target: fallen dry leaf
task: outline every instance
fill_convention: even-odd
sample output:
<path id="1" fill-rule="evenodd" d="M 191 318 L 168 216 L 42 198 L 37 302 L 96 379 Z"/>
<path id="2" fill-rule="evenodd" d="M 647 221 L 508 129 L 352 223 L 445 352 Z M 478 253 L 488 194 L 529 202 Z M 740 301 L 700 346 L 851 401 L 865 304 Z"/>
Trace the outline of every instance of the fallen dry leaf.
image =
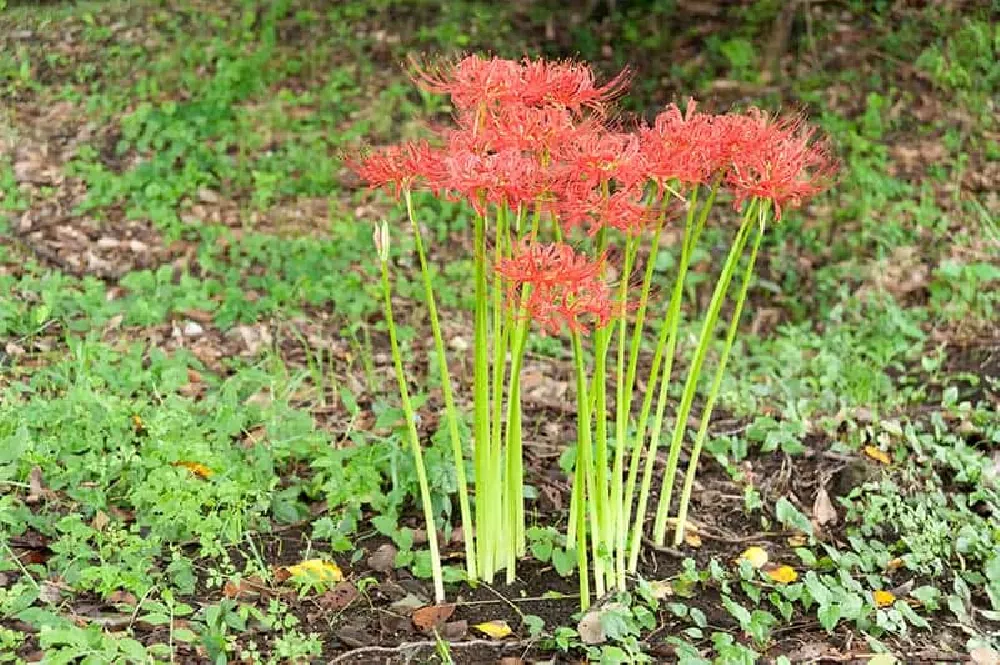
<path id="1" fill-rule="evenodd" d="M 699 534 L 694 530 L 687 530 L 686 528 L 684 535 L 684 540 L 687 545 L 693 548 L 700 548 L 702 545 L 702 540 Z"/>
<path id="2" fill-rule="evenodd" d="M 210 477 L 214 474 L 214 471 L 205 465 L 197 462 L 187 461 L 179 461 L 173 463 L 173 466 L 186 468 L 195 475 L 201 478 L 206 479 Z"/>
<path id="3" fill-rule="evenodd" d="M 110 518 L 104 511 L 98 510 L 95 514 L 91 522 L 91 527 L 97 531 L 102 531 L 107 527 L 110 522 Z"/>
<path id="4" fill-rule="evenodd" d="M 808 537 L 804 535 L 792 535 L 787 538 L 787 542 L 790 547 L 804 547 L 808 542 Z"/>
<path id="5" fill-rule="evenodd" d="M 601 613 L 599 609 L 591 609 L 578 621 L 577 630 L 581 640 L 585 644 L 592 645 L 601 644 L 606 641 L 606 636 L 601 621 Z"/>
<path id="6" fill-rule="evenodd" d="M 887 570 L 895 570 L 901 568 L 905 563 L 904 559 L 900 557 L 896 557 L 887 562 L 886 567 Z"/>
<path id="7" fill-rule="evenodd" d="M 327 591 L 317 599 L 318 604 L 325 610 L 339 611 L 349 606 L 359 595 L 358 591 L 355 585 L 348 581 L 341 581 L 333 588 Z"/>
<path id="8" fill-rule="evenodd" d="M 867 665 L 897 665 L 898 661 L 894 655 L 886 653 L 881 653 L 873 656 L 867 661 Z"/>
<path id="9" fill-rule="evenodd" d="M 826 488 L 821 486 L 817 492 L 812 509 L 813 517 L 813 521 L 816 526 L 822 527 L 828 524 L 836 524 L 838 517 L 836 510 L 833 505 Z"/>
<path id="10" fill-rule="evenodd" d="M 738 560 L 746 560 L 753 568 L 758 569 L 762 568 L 768 561 L 768 553 L 762 548 L 757 546 L 753 546 L 744 551 L 740 556 Z"/>
<path id="11" fill-rule="evenodd" d="M 303 560 L 298 564 L 285 567 L 292 577 L 304 577 L 317 580 L 323 582 L 339 582 L 343 580 L 343 574 L 336 563 L 319 559 Z"/>
<path id="12" fill-rule="evenodd" d="M 888 465 L 892 462 L 888 454 L 875 446 L 869 445 L 864 448 L 865 454 L 870 458 L 883 464 Z"/>
<path id="13" fill-rule="evenodd" d="M 876 607 L 882 608 L 884 607 L 891 606 L 896 600 L 896 596 L 890 591 L 882 590 L 878 590 L 873 593 L 873 597 Z"/>
<path id="14" fill-rule="evenodd" d="M 415 627 L 424 632 L 428 632 L 440 626 L 451 617 L 455 610 L 455 604 L 441 604 L 439 605 L 430 605 L 422 607 L 414 611 L 412 615 L 412 621 Z"/>
<path id="15" fill-rule="evenodd" d="M 662 600 L 673 595 L 674 594 L 671 583 L 665 580 L 650 581 L 650 587 L 653 597 L 658 600 Z"/>
<path id="16" fill-rule="evenodd" d="M 475 629 L 493 639 L 502 639 L 512 634 L 512 630 L 506 622 L 502 620 L 494 620 L 474 625 Z"/>
<path id="17" fill-rule="evenodd" d="M 976 665 L 1000 665 L 1000 655 L 994 650 L 988 647 L 980 647 L 972 648 L 969 652 L 970 661 Z"/>
<path id="18" fill-rule="evenodd" d="M 36 465 L 31 468 L 29 475 L 29 494 L 25 497 L 24 502 L 29 505 L 38 503 L 49 494 L 49 490 L 44 485 L 41 467 Z"/>
<path id="19" fill-rule="evenodd" d="M 107 602 L 113 604 L 122 604 L 134 607 L 139 603 L 135 595 L 129 592 L 122 590 L 116 590 L 107 597 Z"/>
<path id="20" fill-rule="evenodd" d="M 367 562 L 370 568 L 375 571 L 385 573 L 393 569 L 397 554 L 397 550 L 395 546 L 390 543 L 385 543 L 379 547 L 368 557 Z"/>
<path id="21" fill-rule="evenodd" d="M 458 621 L 448 622 L 444 624 L 441 630 L 441 636 L 448 641 L 457 641 L 462 639 L 468 634 L 468 623 L 464 620 L 460 620 Z"/>
<path id="22" fill-rule="evenodd" d="M 227 581 L 224 585 L 223 592 L 224 596 L 228 598 L 235 598 L 243 596 L 258 596 L 262 591 L 268 589 L 262 578 L 255 576 L 250 577 Z"/>
<path id="23" fill-rule="evenodd" d="M 781 566 L 769 566 L 764 569 L 765 574 L 773 581 L 780 584 L 789 584 L 795 582 L 798 577 L 797 572 L 791 567 L 786 564 Z"/>

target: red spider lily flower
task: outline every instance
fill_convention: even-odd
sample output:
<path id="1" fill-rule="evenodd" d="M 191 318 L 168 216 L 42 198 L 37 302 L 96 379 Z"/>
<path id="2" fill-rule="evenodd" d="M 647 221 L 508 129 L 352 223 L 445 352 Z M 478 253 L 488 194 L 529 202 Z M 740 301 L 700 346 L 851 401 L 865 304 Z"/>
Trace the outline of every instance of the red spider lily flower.
<path id="1" fill-rule="evenodd" d="M 655 118 L 653 126 L 639 129 L 640 143 L 649 174 L 653 178 L 660 180 L 676 179 L 682 183 L 691 185 L 708 182 L 716 172 L 728 163 L 723 154 L 720 144 L 721 127 L 716 122 L 717 116 L 696 112 L 696 101 L 690 98 L 683 114 L 676 105 L 671 104 Z"/>
<path id="2" fill-rule="evenodd" d="M 619 190 L 606 196 L 599 190 L 591 188 L 570 193 L 570 188 L 564 187 L 557 211 L 561 223 L 566 232 L 576 227 L 585 227 L 588 235 L 594 236 L 601 228 L 610 227 L 629 234 L 637 234 L 649 228 L 659 212 L 644 201 L 644 190 L 640 187 L 636 186 Z"/>
<path id="3" fill-rule="evenodd" d="M 555 104 L 577 111 L 584 107 L 598 112 L 603 111 L 606 104 L 625 92 L 630 84 L 631 74 L 629 70 L 625 69 L 603 86 L 596 85 L 594 72 L 587 64 L 569 60 L 556 62 L 539 59 L 532 61 L 525 59 L 522 64 L 522 79 L 521 102 L 530 105 Z"/>
<path id="4" fill-rule="evenodd" d="M 468 150 L 458 149 L 443 159 L 445 173 L 434 185 L 464 198 L 482 214 L 482 204 L 507 205 L 514 208 L 534 201 L 547 186 L 547 176 L 536 159 L 517 150 L 506 150 L 491 154 L 478 154 Z"/>
<path id="5" fill-rule="evenodd" d="M 557 334 L 564 325 L 572 332 L 587 333 L 588 329 L 582 319 L 593 318 L 597 326 L 606 326 L 615 313 L 608 286 L 599 278 L 604 271 L 605 257 L 601 256 L 596 261 L 576 252 L 568 245 L 561 243 L 535 243 L 521 242 L 510 259 L 502 259 L 496 267 L 497 274 L 508 280 L 508 304 L 518 308 L 525 285 L 531 287 L 527 300 L 523 305 L 528 316 L 542 326 L 543 331 Z"/>
<path id="6" fill-rule="evenodd" d="M 767 199 L 773 202 L 775 221 L 780 220 L 783 207 L 799 207 L 804 200 L 825 190 L 831 183 L 838 168 L 837 161 L 830 156 L 828 142 L 815 140 L 816 129 L 805 125 L 799 116 L 768 121 L 763 114 L 757 114 L 743 136 L 726 177 L 727 185 L 734 191 L 734 204 L 738 208 L 749 198 Z"/>
<path id="7" fill-rule="evenodd" d="M 532 107 L 518 104 L 498 107 L 494 112 L 483 115 L 466 112 L 459 115 L 458 121 L 468 136 L 469 147 L 481 151 L 519 150 L 532 153 L 540 157 L 547 157 L 575 138 L 583 129 L 576 124 L 570 111 L 562 107 Z M 480 124 L 473 132 L 473 125 L 476 121 Z"/>
<path id="8" fill-rule="evenodd" d="M 371 152 L 359 160 L 349 160 L 348 165 L 373 189 L 384 187 L 397 196 L 404 190 L 412 188 L 415 182 L 421 178 L 430 183 L 442 177 L 442 155 L 422 140 L 420 142 L 384 147 Z"/>
<path id="9" fill-rule="evenodd" d="M 469 55 L 452 64 L 438 64 L 425 67 L 413 61 L 411 76 L 418 85 L 431 92 L 450 95 L 453 104 L 459 109 L 487 110 L 499 105 L 521 104 L 529 106 L 562 106 L 577 113 L 585 108 L 598 111 L 627 88 L 630 76 L 628 71 L 624 71 L 603 86 L 598 86 L 593 72 L 587 64 L 571 61 L 555 62 L 525 59 L 521 62 L 493 57 L 489 58 Z"/>
<path id="10" fill-rule="evenodd" d="M 610 131 L 598 124 L 592 122 L 584 131 L 580 131 L 571 142 L 566 143 L 555 157 L 565 163 L 566 168 L 577 175 L 578 179 L 588 182 L 595 186 L 615 179 L 628 187 L 647 178 L 645 165 L 637 137 L 633 134 Z"/>

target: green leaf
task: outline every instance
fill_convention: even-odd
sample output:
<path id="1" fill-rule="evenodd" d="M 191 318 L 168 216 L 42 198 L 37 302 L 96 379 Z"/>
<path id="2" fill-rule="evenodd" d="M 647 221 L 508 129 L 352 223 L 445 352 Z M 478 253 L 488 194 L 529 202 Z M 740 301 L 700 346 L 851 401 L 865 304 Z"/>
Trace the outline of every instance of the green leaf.
<path id="1" fill-rule="evenodd" d="M 535 638 L 542 634 L 545 624 L 544 619 L 536 615 L 526 614 L 521 616 L 521 620 L 527 630 L 530 637 Z"/>
<path id="2" fill-rule="evenodd" d="M 777 519 L 786 526 L 791 527 L 809 535 L 813 535 L 812 525 L 809 519 L 790 502 L 785 496 L 777 501 L 775 508 Z"/>
<path id="3" fill-rule="evenodd" d="M 577 558 L 575 549 L 566 550 L 560 549 L 555 549 L 552 553 L 551 560 L 556 571 L 560 576 L 565 577 L 569 575 L 575 570 L 577 563 Z"/>
<path id="4" fill-rule="evenodd" d="M 822 627 L 829 633 L 831 633 L 841 618 L 841 609 L 839 605 L 831 603 L 820 607 L 817 613 L 817 617 Z"/>

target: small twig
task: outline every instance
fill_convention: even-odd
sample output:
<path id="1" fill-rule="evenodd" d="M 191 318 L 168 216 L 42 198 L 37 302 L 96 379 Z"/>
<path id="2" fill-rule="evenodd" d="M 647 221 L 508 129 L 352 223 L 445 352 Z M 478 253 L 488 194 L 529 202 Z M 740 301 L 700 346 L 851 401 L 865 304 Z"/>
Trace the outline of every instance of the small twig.
<path id="1" fill-rule="evenodd" d="M 362 656 L 370 656 L 379 654 L 392 655 L 402 655 L 407 651 L 417 651 L 425 649 L 436 649 L 437 641 L 427 640 L 416 642 L 405 642 L 395 647 L 375 646 L 363 647 L 351 650 L 340 655 L 331 660 L 328 665 L 334 665 L 341 663 L 357 662 Z M 476 647 L 504 648 L 520 644 L 520 642 L 500 642 L 493 640 L 478 639 L 466 641 L 448 643 L 449 649 L 456 649 Z"/>
<path id="2" fill-rule="evenodd" d="M 655 544 L 652 540 L 646 537 L 643 537 L 643 543 L 648 547 L 654 551 L 665 554 L 680 559 L 684 559 L 690 556 L 674 548 Z"/>

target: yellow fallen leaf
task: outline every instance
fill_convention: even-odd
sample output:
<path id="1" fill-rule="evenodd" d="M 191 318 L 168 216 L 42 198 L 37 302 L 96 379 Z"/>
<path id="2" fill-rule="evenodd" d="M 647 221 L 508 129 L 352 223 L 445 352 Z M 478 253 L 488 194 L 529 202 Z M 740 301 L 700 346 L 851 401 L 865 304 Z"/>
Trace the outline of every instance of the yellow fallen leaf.
<path id="1" fill-rule="evenodd" d="M 807 536 L 803 535 L 793 535 L 788 537 L 787 542 L 790 547 L 803 547 L 807 544 L 808 540 Z"/>
<path id="2" fill-rule="evenodd" d="M 696 531 L 690 530 L 685 532 L 684 537 L 685 543 L 689 546 L 693 548 L 700 548 L 702 545 L 702 540 Z"/>
<path id="3" fill-rule="evenodd" d="M 897 665 L 899 661 L 892 654 L 884 653 L 873 655 L 867 662 L 867 665 Z"/>
<path id="4" fill-rule="evenodd" d="M 665 580 L 655 580 L 650 582 L 651 595 L 658 600 L 662 600 L 674 594 L 673 588 L 670 582 Z"/>
<path id="5" fill-rule="evenodd" d="M 173 466 L 186 468 L 194 474 L 202 478 L 208 478 L 214 474 L 214 471 L 201 463 L 189 461 L 179 461 L 172 464 L 175 465 Z"/>
<path id="6" fill-rule="evenodd" d="M 875 446 L 869 445 L 864 448 L 864 452 L 868 457 L 888 466 L 891 462 L 890 458 L 886 452 Z"/>
<path id="7" fill-rule="evenodd" d="M 787 565 L 783 565 L 766 568 L 764 571 L 770 579 L 777 583 L 784 584 L 789 584 L 795 582 L 798 577 L 797 572 L 791 567 Z"/>
<path id="8" fill-rule="evenodd" d="M 900 557 L 896 557 L 887 562 L 886 567 L 887 570 L 895 570 L 901 568 L 905 563 L 904 559 Z"/>
<path id="9" fill-rule="evenodd" d="M 878 590 L 873 593 L 875 605 L 880 608 L 890 606 L 896 601 L 896 597 L 892 592 L 883 590 Z"/>
<path id="10" fill-rule="evenodd" d="M 502 639 L 512 634 L 512 630 L 506 622 L 502 620 L 495 620 L 474 625 L 474 628 L 493 639 Z"/>
<path id="11" fill-rule="evenodd" d="M 287 566 L 286 569 L 292 576 L 299 577 L 305 577 L 324 582 L 339 582 L 343 580 L 343 574 L 339 567 L 335 563 L 319 559 L 303 560 L 298 564 Z"/>
<path id="12" fill-rule="evenodd" d="M 768 553 L 762 548 L 757 546 L 753 546 L 744 551 L 738 559 L 747 561 L 753 568 L 758 569 L 762 568 L 768 561 Z"/>

